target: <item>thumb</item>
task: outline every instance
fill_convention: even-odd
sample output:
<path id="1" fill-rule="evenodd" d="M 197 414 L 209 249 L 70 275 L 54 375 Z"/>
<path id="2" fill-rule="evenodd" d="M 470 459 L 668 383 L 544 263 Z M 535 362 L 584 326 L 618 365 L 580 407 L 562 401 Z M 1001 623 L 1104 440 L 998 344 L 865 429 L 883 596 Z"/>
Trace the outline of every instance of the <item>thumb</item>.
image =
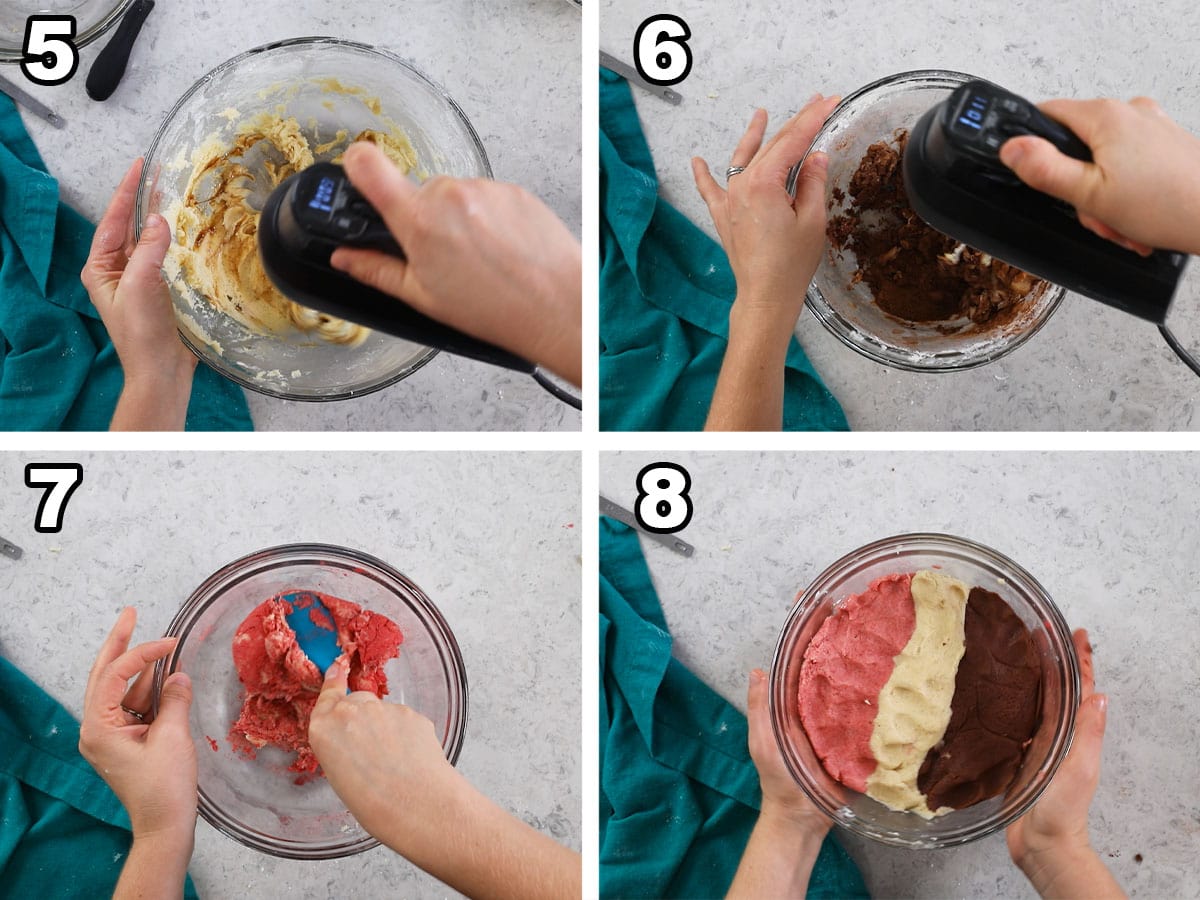
<path id="1" fill-rule="evenodd" d="M 1072 204 L 1078 208 L 1084 208 L 1092 192 L 1097 170 L 1095 166 L 1062 154 L 1048 141 L 1040 137 L 1023 136 L 1009 139 L 1001 148 L 1000 158 L 1021 180 L 1031 187 Z"/>
<path id="2" fill-rule="evenodd" d="M 327 713 L 339 702 L 344 698 L 348 690 L 348 659 L 344 653 L 336 659 L 327 669 L 321 691 L 316 704 L 313 709 L 312 717 L 317 718 Z"/>
<path id="3" fill-rule="evenodd" d="M 1106 727 L 1107 711 L 1107 696 L 1103 694 L 1094 694 L 1079 705 L 1074 741 L 1068 759 L 1074 776 L 1080 779 L 1094 790 L 1099 777 L 1103 739 Z"/>
<path id="4" fill-rule="evenodd" d="M 814 152 L 804 161 L 798 176 L 796 187 L 795 209 L 801 218 L 818 217 L 823 220 L 825 212 L 825 197 L 828 166 L 828 156 L 823 152 Z"/>
<path id="5" fill-rule="evenodd" d="M 747 716 L 749 731 L 749 746 L 752 758 L 757 762 L 768 748 L 768 743 L 774 740 L 770 721 L 768 699 L 768 684 L 766 674 L 760 669 L 755 669 L 750 673 L 747 703 Z"/>
<path id="6" fill-rule="evenodd" d="M 140 239 L 131 256 L 121 280 L 122 287 L 135 290 L 139 295 L 156 290 L 163 285 L 161 269 L 166 254 L 171 242 L 171 232 L 166 222 L 160 215 L 152 214 L 148 218 Z"/>
<path id="7" fill-rule="evenodd" d="M 168 677 L 161 692 L 157 715 L 153 724 L 158 727 L 161 723 L 172 729 L 188 730 L 188 717 L 193 695 L 191 681 L 187 673 L 177 672 Z"/>
<path id="8" fill-rule="evenodd" d="M 384 153 L 380 148 L 368 142 L 357 142 L 346 150 L 343 161 L 346 174 L 354 186 L 381 216 L 401 247 L 405 245 L 413 200 L 419 188 Z"/>

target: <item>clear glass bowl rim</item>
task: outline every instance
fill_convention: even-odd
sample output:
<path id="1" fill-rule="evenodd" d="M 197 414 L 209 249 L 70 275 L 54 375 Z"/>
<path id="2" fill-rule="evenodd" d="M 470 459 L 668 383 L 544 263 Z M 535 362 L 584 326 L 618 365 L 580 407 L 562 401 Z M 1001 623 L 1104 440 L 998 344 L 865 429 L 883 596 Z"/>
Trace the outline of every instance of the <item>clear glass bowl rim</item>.
<path id="1" fill-rule="evenodd" d="M 143 206 L 143 189 L 167 129 L 187 102 L 211 80 L 248 59 L 272 51 L 323 46 L 334 46 L 376 55 L 402 67 L 423 82 L 449 106 L 465 128 L 483 166 L 486 179 L 494 178 L 490 161 L 476 130 L 461 108 L 445 89 L 412 64 L 392 52 L 364 43 L 327 36 L 304 36 L 275 41 L 252 48 L 225 61 L 197 79 L 175 104 L 163 119 L 145 156 L 145 161 L 137 189 L 134 222 L 134 239 L 139 241 L 147 211 Z M 367 395 L 386 388 L 408 377 L 429 363 L 440 351 L 429 347 L 426 352 L 393 374 L 362 386 L 319 395 L 293 394 L 259 382 L 231 368 L 220 368 L 220 374 L 246 389 L 275 398 L 305 402 L 333 402 Z M 180 338 L 202 363 L 209 365 L 200 348 L 181 327 L 178 331 Z"/>
<path id="2" fill-rule="evenodd" d="M 224 565 L 202 582 L 191 594 L 171 621 L 164 635 L 180 637 L 219 596 L 217 588 L 226 589 L 260 570 L 262 565 L 285 561 L 292 556 L 317 557 L 369 568 L 401 584 L 421 608 L 450 656 L 452 681 L 459 697 L 458 712 L 447 733 L 446 756 L 451 765 L 456 764 L 464 742 L 469 700 L 465 666 L 458 643 L 446 620 L 424 591 L 401 572 L 376 557 L 358 550 L 325 543 L 307 542 L 278 545 L 249 553 Z M 340 858 L 373 849 L 380 842 L 368 835 L 343 844 L 325 845 L 312 849 L 269 841 L 247 832 L 209 800 L 200 785 L 198 791 L 198 813 L 215 829 L 242 844 L 277 857 L 313 860 Z M 174 672 L 180 655 L 181 640 L 171 654 L 156 664 L 152 694 L 152 715 L 156 715 L 163 683 L 166 677 Z M 253 565 L 253 572 L 244 571 Z"/>
<path id="3" fill-rule="evenodd" d="M 121 20 L 128 8 L 133 4 L 136 0 L 118 0 L 107 14 L 92 27 L 76 36 L 73 41 L 77 49 L 82 49 L 102 36 Z M 21 48 L 11 49 L 4 47 L 0 47 L 0 63 L 19 62 L 24 58 Z"/>
<path id="4" fill-rule="evenodd" d="M 806 291 L 806 306 L 823 326 L 843 344 L 866 358 L 899 370 L 926 373 L 960 372 L 986 365 L 1016 350 L 1041 330 L 1059 308 L 1067 292 L 1062 286 L 1051 284 L 1046 308 L 1040 317 L 1025 331 L 1000 344 L 990 353 L 954 360 L 959 354 L 955 352 L 938 354 L 929 358 L 951 362 L 937 365 L 922 365 L 895 354 L 892 348 L 857 328 L 834 309 L 826 300 L 813 278 Z M 936 69 L 919 69 L 897 73 L 880 78 L 853 91 L 840 101 L 817 134 L 801 162 L 794 167 L 789 177 L 789 189 L 794 190 L 795 179 L 808 154 L 847 114 L 847 109 L 858 100 L 882 88 L 919 83 L 944 86 L 950 89 L 977 77 L 952 70 Z M 859 340 L 851 339 L 850 334 L 858 335 Z"/>
<path id="5" fill-rule="evenodd" d="M 913 849 L 928 849 L 958 846 L 1002 830 L 1029 810 L 1050 783 L 1072 745 L 1077 708 L 1081 695 L 1080 673 L 1071 631 L 1064 617 L 1042 585 L 1024 568 L 1000 552 L 972 540 L 948 534 L 932 532 L 913 532 L 882 538 L 847 553 L 820 573 L 798 597 L 783 624 L 772 657 L 768 687 L 768 705 L 774 736 L 786 766 L 796 783 L 820 810 L 842 828 L 885 844 Z M 813 789 L 795 765 L 788 750 L 781 704 L 789 703 L 783 677 L 783 664 L 794 654 L 793 641 L 799 622 L 818 604 L 830 584 L 857 567 L 895 553 L 900 547 L 932 554 L 947 552 L 980 557 L 1019 580 L 1041 607 L 1038 612 L 1054 643 L 1064 651 L 1066 665 L 1059 670 L 1062 677 L 1063 714 L 1052 739 L 1044 778 L 1027 789 L 1024 796 L 992 821 L 980 822 L 960 832 L 938 837 L 936 841 L 913 843 L 888 832 L 877 831 L 859 817 L 847 822 L 836 816 L 837 807 L 831 805 Z"/>

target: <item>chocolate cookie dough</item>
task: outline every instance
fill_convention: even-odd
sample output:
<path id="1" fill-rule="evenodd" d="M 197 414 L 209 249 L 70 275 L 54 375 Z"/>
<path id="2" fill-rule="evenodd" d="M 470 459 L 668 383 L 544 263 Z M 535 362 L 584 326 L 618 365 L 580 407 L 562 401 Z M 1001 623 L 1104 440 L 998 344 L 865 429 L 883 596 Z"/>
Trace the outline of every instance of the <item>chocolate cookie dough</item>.
<path id="1" fill-rule="evenodd" d="M 936 323 L 967 319 L 977 324 L 996 324 L 1009 318 L 1023 302 L 1035 296 L 1045 283 L 1029 274 L 964 245 L 926 225 L 909 205 L 903 184 L 901 161 L 908 137 L 904 130 L 891 142 L 872 143 L 848 183 L 851 202 L 843 213 L 831 218 L 826 232 L 834 252 L 852 251 L 859 265 L 850 285 L 862 282 L 870 287 L 876 304 L 892 316 L 914 323 Z M 840 192 L 835 190 L 835 202 L 841 202 Z"/>
<path id="2" fill-rule="evenodd" d="M 1013 782 L 1026 749 L 1039 725 L 1041 663 L 1029 631 L 1004 600 L 995 593 L 976 586 L 969 593 L 965 621 L 966 650 L 957 670 L 950 722 L 940 744 L 923 760 L 917 784 L 931 807 L 963 808 L 1000 794 Z"/>

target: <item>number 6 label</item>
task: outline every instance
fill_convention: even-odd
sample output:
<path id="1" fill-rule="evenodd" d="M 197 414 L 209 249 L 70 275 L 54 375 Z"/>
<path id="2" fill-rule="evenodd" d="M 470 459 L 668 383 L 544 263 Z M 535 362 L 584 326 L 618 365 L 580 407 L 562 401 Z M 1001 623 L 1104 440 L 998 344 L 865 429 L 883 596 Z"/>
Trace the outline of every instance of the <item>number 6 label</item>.
<path id="1" fill-rule="evenodd" d="M 25 468 L 25 485 L 30 488 L 43 486 L 47 488 L 38 507 L 34 526 L 37 533 L 57 533 L 61 531 L 63 518 L 67 503 L 75 490 L 82 481 L 83 473 L 81 463 L 28 463 Z"/>
<path id="2" fill-rule="evenodd" d="M 73 42 L 76 32 L 76 21 L 73 15 L 32 15 L 27 20 L 23 48 L 23 58 L 20 65 L 25 76 L 34 83 L 47 86 L 56 86 L 69 81 L 75 73 L 79 64 L 79 53 Z"/>
<path id="3" fill-rule="evenodd" d="M 637 523 L 646 531 L 661 534 L 670 534 L 680 531 L 688 525 L 693 513 L 693 507 L 689 492 L 691 485 L 690 474 L 682 467 L 672 463 L 660 462 L 643 467 L 637 478 L 638 495 L 634 510 Z"/>
<path id="4" fill-rule="evenodd" d="M 649 83 L 659 86 L 670 86 L 682 82 L 690 72 L 693 60 L 691 50 L 686 42 L 691 36 L 690 29 L 680 17 L 668 14 L 661 14 L 647 19 L 638 27 L 634 40 L 634 62 L 639 75 Z"/>

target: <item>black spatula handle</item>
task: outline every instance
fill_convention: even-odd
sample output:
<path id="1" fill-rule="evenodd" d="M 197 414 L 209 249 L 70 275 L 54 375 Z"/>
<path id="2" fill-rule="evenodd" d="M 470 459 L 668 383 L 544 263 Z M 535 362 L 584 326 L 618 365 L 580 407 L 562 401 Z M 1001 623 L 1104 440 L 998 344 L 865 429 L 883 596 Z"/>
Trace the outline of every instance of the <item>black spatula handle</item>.
<path id="1" fill-rule="evenodd" d="M 154 0 L 137 0 L 126 13 L 113 38 L 100 53 L 94 63 L 86 81 L 87 94 L 94 100 L 103 101 L 110 97 L 116 89 L 124 75 L 132 48 L 147 17 L 154 7 Z"/>

